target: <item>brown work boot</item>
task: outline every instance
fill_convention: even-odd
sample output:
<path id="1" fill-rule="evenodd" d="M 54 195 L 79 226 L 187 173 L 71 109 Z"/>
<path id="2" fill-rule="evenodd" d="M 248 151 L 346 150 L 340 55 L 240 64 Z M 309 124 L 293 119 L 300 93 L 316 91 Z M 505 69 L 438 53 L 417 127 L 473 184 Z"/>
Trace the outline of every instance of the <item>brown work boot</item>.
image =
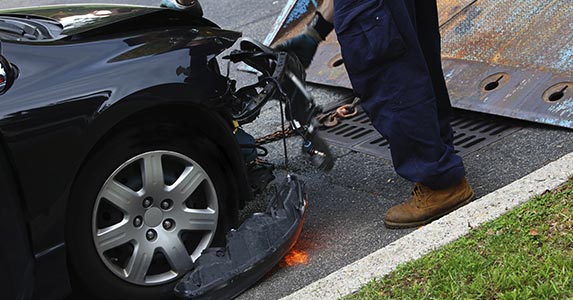
<path id="1" fill-rule="evenodd" d="M 420 183 L 416 183 L 410 199 L 403 203 L 390 208 L 384 217 L 384 222 L 387 228 L 403 228 L 414 227 L 426 224 L 466 204 L 474 199 L 474 193 L 466 178 L 464 178 L 456 185 L 449 188 L 438 190 L 433 190 Z"/>

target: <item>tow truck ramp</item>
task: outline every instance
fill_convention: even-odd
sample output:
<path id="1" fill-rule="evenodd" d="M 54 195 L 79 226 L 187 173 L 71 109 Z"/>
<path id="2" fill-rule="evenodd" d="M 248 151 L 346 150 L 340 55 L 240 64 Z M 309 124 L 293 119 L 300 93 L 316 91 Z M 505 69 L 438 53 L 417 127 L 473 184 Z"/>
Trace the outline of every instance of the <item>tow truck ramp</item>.
<path id="1" fill-rule="evenodd" d="M 569 0 L 437 0 L 439 13 L 442 42 L 443 67 L 453 106 L 461 109 L 569 128 L 573 128 L 573 33 L 573 6 Z M 313 62 L 307 71 L 307 80 L 314 83 L 351 88 L 340 53 L 336 35 L 332 32 L 320 46 Z M 306 26 L 316 8 L 323 1 L 290 0 L 264 42 L 272 45 L 298 33 Z"/>

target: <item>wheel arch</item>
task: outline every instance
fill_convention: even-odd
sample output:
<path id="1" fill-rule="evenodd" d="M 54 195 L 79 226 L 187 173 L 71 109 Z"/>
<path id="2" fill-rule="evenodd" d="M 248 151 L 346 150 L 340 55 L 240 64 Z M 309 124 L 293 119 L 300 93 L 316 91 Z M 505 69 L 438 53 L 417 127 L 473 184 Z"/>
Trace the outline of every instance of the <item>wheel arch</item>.
<path id="1" fill-rule="evenodd" d="M 181 124 L 183 131 L 190 135 L 198 133 L 207 138 L 216 145 L 223 155 L 230 168 L 226 168 L 226 175 L 230 182 L 236 182 L 236 186 L 232 187 L 237 196 L 229 204 L 232 225 L 238 222 L 238 212 L 252 196 L 248 183 L 246 170 L 244 161 L 241 155 L 240 149 L 234 137 L 230 123 L 225 118 L 222 113 L 212 110 L 198 104 L 186 103 L 170 103 L 147 107 L 130 113 L 111 126 L 101 131 L 95 140 L 91 141 L 90 146 L 76 173 L 71 188 L 75 185 L 78 175 L 92 155 L 109 140 L 119 133 L 133 126 L 149 123 L 151 118 L 151 123 L 165 121 Z M 71 193 L 67 193 L 68 199 L 66 207 L 67 212 L 71 198 Z"/>
<path id="2" fill-rule="evenodd" d="M 133 112 L 114 124 L 106 123 L 109 127 L 94 143 L 85 156 L 71 185 L 66 208 L 66 223 L 65 238 L 68 251 L 68 268 L 72 277 L 72 284 L 83 290 L 84 284 L 92 281 L 78 274 L 83 261 L 88 261 L 87 257 L 82 258 L 81 255 L 88 255 L 94 257 L 85 239 L 80 239 L 78 235 L 87 236 L 86 228 L 89 217 L 86 213 L 86 207 L 93 207 L 89 204 L 95 195 L 93 190 L 101 188 L 91 183 L 94 179 L 100 182 L 102 174 L 109 174 L 110 166 L 115 166 L 118 161 L 124 161 L 125 157 L 112 154 L 129 153 L 131 149 L 138 148 L 155 147 L 158 151 L 162 148 L 153 145 L 166 145 L 166 148 L 172 147 L 171 141 L 177 141 L 203 149 L 203 161 L 217 162 L 220 167 L 216 177 L 220 183 L 228 176 L 234 176 L 229 184 L 220 185 L 218 191 L 223 191 L 223 200 L 226 205 L 225 214 L 228 225 L 221 227 L 223 235 L 232 225 L 237 224 L 238 215 L 240 179 L 245 176 L 236 177 L 234 172 L 244 169 L 244 163 L 241 169 L 242 156 L 232 157 L 241 152 L 231 150 L 238 147 L 226 116 L 219 112 L 199 105 L 191 104 L 168 103 L 163 105 L 150 106 Z M 150 298 L 164 294 L 170 283 L 151 287 L 145 292 Z M 107 274 L 109 270 L 102 266 L 94 269 L 97 274 Z M 116 285 L 132 289 L 133 285 L 121 281 Z M 97 172 L 99 164 L 105 165 L 104 172 Z M 98 283 L 111 283 L 112 278 L 103 279 Z M 143 296 L 141 289 L 129 291 Z M 82 198 L 82 191 L 88 191 L 88 198 Z M 97 293 L 91 285 L 90 292 Z M 93 266 L 93 261 L 85 264 Z M 122 150 L 115 151 L 116 146 Z M 110 157 L 111 161 L 103 162 Z M 215 152 L 215 156 L 208 155 Z M 99 125 L 93 122 L 93 126 Z M 127 293 L 125 289 L 121 293 Z M 90 200 L 85 202 L 81 199 Z"/>

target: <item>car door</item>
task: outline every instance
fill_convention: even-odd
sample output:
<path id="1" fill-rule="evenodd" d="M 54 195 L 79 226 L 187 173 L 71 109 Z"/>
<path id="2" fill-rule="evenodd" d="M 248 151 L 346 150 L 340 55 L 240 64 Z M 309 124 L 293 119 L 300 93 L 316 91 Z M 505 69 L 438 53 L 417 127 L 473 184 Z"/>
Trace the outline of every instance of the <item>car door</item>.
<path id="1" fill-rule="evenodd" d="M 32 299 L 34 283 L 34 257 L 32 253 L 21 200 L 19 196 L 17 182 L 14 177 L 14 173 L 6 153 L 1 133 L 0 134 L 0 237 L 2 237 L 0 244 L 0 286 L 0 298 L 10 300 L 14 299 L 21 300 L 27 300 Z M 9 86 L 9 75 L 7 72 L 10 67 L 6 59 L 0 54 L 0 101 L 2 101 L 3 93 Z M 2 118 L 2 112 L 0 112 L 0 118 Z"/>
<path id="2" fill-rule="evenodd" d="M 7 163 L 5 153 L 0 146 L 0 200 L 2 207 L 0 210 L 0 234 L 3 238 L 0 244 L 0 272 L 3 273 L 0 277 L 0 291 L 2 291 L 1 299 L 11 299 L 26 300 L 31 299 L 34 282 L 33 272 L 34 266 L 34 261 L 29 242 L 21 205 L 12 171 Z"/>

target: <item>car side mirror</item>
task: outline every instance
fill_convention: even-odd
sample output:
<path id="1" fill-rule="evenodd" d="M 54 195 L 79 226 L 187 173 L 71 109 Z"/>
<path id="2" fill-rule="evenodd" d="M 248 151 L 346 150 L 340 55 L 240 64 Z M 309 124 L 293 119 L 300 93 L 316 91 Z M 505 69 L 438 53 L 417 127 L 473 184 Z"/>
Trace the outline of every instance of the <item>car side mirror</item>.
<path id="1" fill-rule="evenodd" d="M 179 3 L 188 7 L 190 7 L 188 9 L 192 14 L 196 16 L 201 17 L 203 16 L 203 12 L 201 4 L 200 5 L 199 0 L 177 0 Z"/>
<path id="2" fill-rule="evenodd" d="M 16 70 L 3 55 L 0 55 L 0 95 L 5 93 L 12 85 L 13 84 L 16 77 Z"/>

